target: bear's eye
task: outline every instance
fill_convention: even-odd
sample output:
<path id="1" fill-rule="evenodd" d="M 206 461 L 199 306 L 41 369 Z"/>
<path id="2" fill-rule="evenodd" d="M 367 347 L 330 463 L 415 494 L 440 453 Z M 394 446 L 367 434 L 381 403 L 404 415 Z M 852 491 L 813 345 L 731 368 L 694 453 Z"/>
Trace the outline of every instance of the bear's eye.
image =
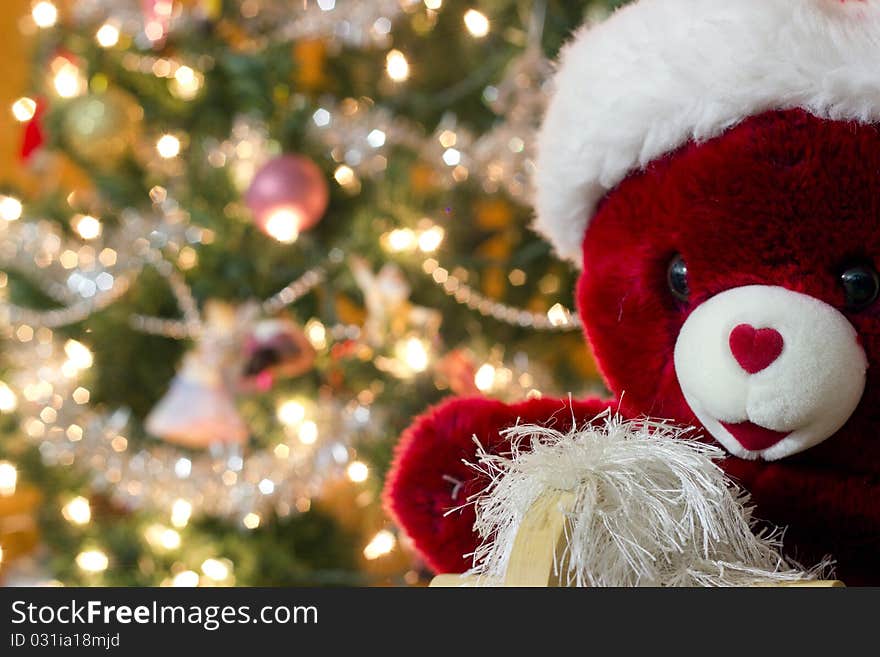
<path id="1" fill-rule="evenodd" d="M 845 293 L 846 306 L 848 310 L 853 311 L 863 310 L 876 301 L 880 292 L 880 277 L 875 269 L 868 265 L 861 265 L 846 270 L 840 277 L 840 281 Z"/>
<path id="2" fill-rule="evenodd" d="M 687 276 L 688 272 L 687 266 L 683 258 L 680 254 L 676 254 L 670 263 L 667 270 L 667 282 L 670 290 L 675 298 L 683 302 L 687 301 L 690 293 Z"/>

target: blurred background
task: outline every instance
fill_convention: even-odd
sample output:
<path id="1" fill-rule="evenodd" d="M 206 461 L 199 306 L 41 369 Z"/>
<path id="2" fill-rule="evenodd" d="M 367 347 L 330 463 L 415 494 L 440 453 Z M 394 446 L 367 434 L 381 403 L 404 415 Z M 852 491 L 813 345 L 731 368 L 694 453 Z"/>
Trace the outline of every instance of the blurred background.
<path id="1" fill-rule="evenodd" d="M 417 414 L 448 395 L 482 394 L 512 400 L 543 394 L 580 395 L 603 390 L 571 307 L 575 273 L 530 231 L 529 183 L 535 132 L 549 91 L 550 62 L 566 38 L 582 21 L 599 19 L 621 2 L 532 0 L 5 0 L 0 15 L 0 583 L 6 585 L 422 585 L 430 577 L 382 509 L 380 490 L 399 434 Z"/>

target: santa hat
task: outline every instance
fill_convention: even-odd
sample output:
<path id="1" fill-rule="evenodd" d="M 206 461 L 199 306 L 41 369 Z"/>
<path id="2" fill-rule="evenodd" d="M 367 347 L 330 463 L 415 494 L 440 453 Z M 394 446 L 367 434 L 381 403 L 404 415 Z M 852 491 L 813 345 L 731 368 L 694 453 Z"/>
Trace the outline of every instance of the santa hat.
<path id="1" fill-rule="evenodd" d="M 627 176 L 690 141 L 701 142 L 714 137 L 747 118 L 768 111 L 800 108 L 822 118 L 870 123 L 880 121 L 880 0 L 639 0 L 621 9 L 600 25 L 581 29 L 563 50 L 555 80 L 555 89 L 539 136 L 536 180 L 537 230 L 550 240 L 559 255 L 582 267 L 581 243 L 598 202 Z"/>

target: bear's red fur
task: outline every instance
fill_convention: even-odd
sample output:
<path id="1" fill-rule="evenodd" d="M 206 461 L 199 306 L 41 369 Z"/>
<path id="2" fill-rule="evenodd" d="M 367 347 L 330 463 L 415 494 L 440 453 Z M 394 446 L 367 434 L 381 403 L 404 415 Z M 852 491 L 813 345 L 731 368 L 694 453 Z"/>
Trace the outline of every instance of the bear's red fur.
<path id="1" fill-rule="evenodd" d="M 691 311 L 714 294 L 743 285 L 775 285 L 812 296 L 842 311 L 857 330 L 870 364 L 863 400 L 844 427 L 820 445 L 777 462 L 745 461 L 730 456 L 721 465 L 751 493 L 759 517 L 786 528 L 785 552 L 809 566 L 828 553 L 837 560 L 837 575 L 850 584 L 880 584 L 880 439 L 880 303 L 854 313 L 846 309 L 839 276 L 851 262 L 880 264 L 880 130 L 875 126 L 819 119 L 801 110 L 769 112 L 747 120 L 707 143 L 690 144 L 631 175 L 603 199 L 586 233 L 583 245 L 585 267 L 577 288 L 578 309 L 599 367 L 624 416 L 666 417 L 682 424 L 701 426 L 683 398 L 673 366 L 673 352 L 679 330 Z M 560 429 L 590 419 L 616 401 L 587 400 L 568 408 L 568 401 L 540 399 L 509 406 L 490 400 L 468 399 L 445 404 L 420 418 L 403 437 L 384 491 L 387 508 L 435 571 L 461 572 L 471 564 L 466 555 L 475 548 L 471 507 L 445 514 L 482 485 L 461 459 L 474 460 L 473 434 L 494 449 L 505 448 L 497 433 L 517 421 L 546 422 L 552 417 Z M 687 262 L 690 293 L 687 303 L 676 299 L 667 286 L 667 267 L 677 253 Z M 465 482 L 452 499 L 453 480 Z"/>
<path id="2" fill-rule="evenodd" d="M 493 453 L 503 453 L 509 444 L 498 432 L 518 422 L 543 424 L 564 431 L 571 430 L 574 418 L 580 424 L 595 417 L 608 408 L 608 403 L 596 399 L 572 402 L 543 398 L 530 400 L 512 405 L 485 398 L 462 398 L 449 400 L 423 414 L 403 435 L 397 447 L 395 460 L 387 479 L 385 495 L 386 508 L 408 535 L 430 568 L 441 573 L 465 572 L 470 566 L 469 555 L 477 545 L 472 528 L 475 520 L 474 506 L 465 503 L 470 495 L 483 489 L 487 483 L 468 463 L 475 464 L 476 436 L 484 448 Z"/>

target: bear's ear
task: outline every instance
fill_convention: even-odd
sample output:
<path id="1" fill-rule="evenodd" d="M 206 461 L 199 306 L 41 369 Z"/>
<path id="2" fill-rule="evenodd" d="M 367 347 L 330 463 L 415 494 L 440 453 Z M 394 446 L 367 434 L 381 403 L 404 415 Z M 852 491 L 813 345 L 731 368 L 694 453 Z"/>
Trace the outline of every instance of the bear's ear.
<path id="1" fill-rule="evenodd" d="M 617 404 L 596 399 L 577 401 L 546 398 L 533 399 L 512 405 L 485 398 L 462 398 L 449 400 L 427 411 L 406 430 L 396 448 L 394 462 L 386 479 L 383 500 L 387 512 L 407 535 L 428 566 L 437 573 L 463 573 L 472 567 L 471 555 L 480 541 L 474 531 L 475 511 L 468 498 L 487 487 L 488 478 L 473 466 L 477 461 L 477 441 L 489 453 L 501 454 L 509 451 L 510 441 L 501 433 L 518 423 L 542 425 L 563 431 L 594 419 L 610 407 L 616 410 Z"/>

